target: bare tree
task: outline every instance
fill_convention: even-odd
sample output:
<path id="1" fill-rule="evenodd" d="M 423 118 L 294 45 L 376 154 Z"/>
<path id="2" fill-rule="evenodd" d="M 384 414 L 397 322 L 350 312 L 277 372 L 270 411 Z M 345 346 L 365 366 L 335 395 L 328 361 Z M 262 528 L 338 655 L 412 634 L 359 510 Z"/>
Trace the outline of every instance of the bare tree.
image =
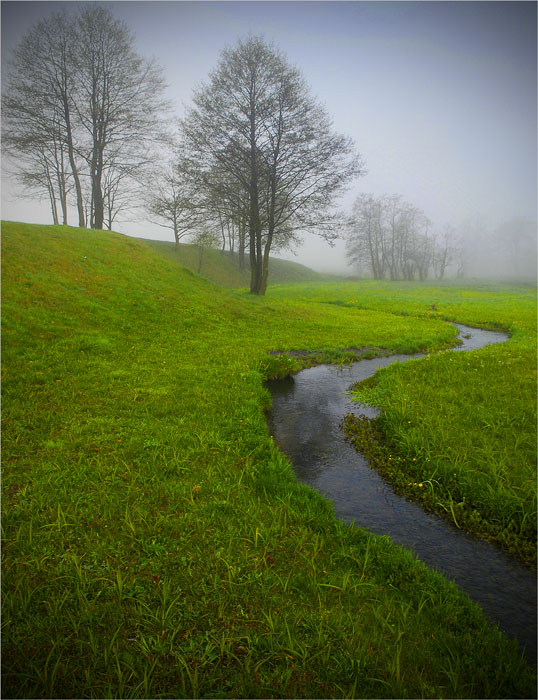
<path id="1" fill-rule="evenodd" d="M 35 192 L 44 191 L 49 195 L 54 220 L 58 220 L 58 203 L 62 209 L 64 222 L 67 221 L 68 194 L 74 193 L 80 227 L 89 225 L 101 229 L 107 216 L 109 226 L 125 203 L 128 192 L 133 190 L 133 183 L 140 179 L 141 170 L 151 162 L 154 145 L 164 138 L 164 116 L 168 105 L 161 99 L 164 86 L 161 69 L 153 62 L 144 61 L 133 49 L 134 39 L 125 25 L 119 21 L 102 5 L 81 5 L 76 14 L 56 13 L 38 23 L 25 35 L 13 54 L 3 98 L 3 146 L 19 160 L 18 173 L 24 184 L 32 183 Z"/>
<path id="2" fill-rule="evenodd" d="M 457 254 L 455 240 L 455 229 L 450 225 L 446 225 L 438 238 L 435 238 L 435 252 L 434 265 L 436 272 L 436 278 L 443 280 L 448 266 L 452 264 L 457 258 Z"/>
<path id="3" fill-rule="evenodd" d="M 171 229 L 174 235 L 175 248 L 177 251 L 181 239 L 192 232 L 200 223 L 200 207 L 196 205 L 194 191 L 185 185 L 185 179 L 181 177 L 177 168 L 169 165 L 162 173 L 155 173 L 154 183 L 147 198 L 147 209 L 154 222 L 163 227 Z"/>
<path id="4" fill-rule="evenodd" d="M 375 279 L 381 279 L 385 276 L 386 262 L 386 243 L 383 216 L 383 204 L 381 200 L 376 200 L 372 194 L 360 194 L 356 199 L 353 206 L 352 223 L 352 230 L 347 243 L 347 251 L 350 261 L 355 264 L 366 263 L 369 267 Z"/>
<path id="5" fill-rule="evenodd" d="M 190 173 L 202 188 L 218 187 L 222 180 L 215 177 L 218 172 L 241 193 L 237 200 L 242 210 L 247 201 L 248 240 L 252 293 L 264 294 L 267 286 L 269 253 L 274 246 L 289 247 L 301 230 L 310 230 L 328 239 L 334 236 L 341 221 L 330 211 L 334 200 L 351 179 L 361 172 L 360 159 L 353 154 L 351 141 L 332 132 L 331 122 L 322 108 L 313 101 L 298 70 L 291 67 L 279 51 L 259 38 L 250 38 L 223 52 L 220 63 L 210 76 L 209 83 L 195 92 L 194 105 L 182 123 L 182 134 L 191 164 Z"/>
<path id="6" fill-rule="evenodd" d="M 39 22 L 23 38 L 15 50 L 8 64 L 8 75 L 3 96 L 3 142 L 8 151 L 15 155 L 19 163 L 18 171 L 24 183 L 33 182 L 38 190 L 40 185 L 48 192 L 53 212 L 53 219 L 57 220 L 56 199 L 61 203 L 64 223 L 67 223 L 67 180 L 71 179 L 74 185 L 80 226 L 84 226 L 84 212 L 78 162 L 76 155 L 76 139 L 73 117 L 76 81 L 73 60 L 75 47 L 73 21 L 64 13 L 56 13 Z"/>
<path id="7" fill-rule="evenodd" d="M 92 210 L 91 227 L 103 228 L 105 212 L 105 200 L 103 188 L 103 179 L 107 170 L 114 169 L 116 180 L 120 173 L 132 172 L 151 161 L 148 147 L 164 137 L 162 117 L 168 106 L 161 98 L 164 86 L 161 69 L 152 61 L 146 61 L 139 57 L 133 49 L 133 38 L 126 25 L 113 17 L 109 10 L 100 5 L 88 5 L 80 12 L 77 24 L 77 73 L 79 85 L 78 117 L 88 136 L 89 146 L 86 157 L 89 168 L 92 196 Z"/>
<path id="8" fill-rule="evenodd" d="M 392 280 L 404 279 L 409 280 L 417 279 L 426 280 L 436 258 L 435 239 L 430 233 L 431 222 L 421 210 L 404 201 L 398 195 L 376 197 L 371 194 L 359 194 L 354 202 L 347 242 L 347 253 L 351 263 L 359 265 L 364 262 L 368 267 L 374 279 L 384 279 L 388 274 Z"/>
<path id="9" fill-rule="evenodd" d="M 196 245 L 198 252 L 198 266 L 197 271 L 199 275 L 201 273 L 205 249 L 218 245 L 219 237 L 215 231 L 207 228 L 203 228 L 195 233 L 192 238 L 192 242 Z"/>

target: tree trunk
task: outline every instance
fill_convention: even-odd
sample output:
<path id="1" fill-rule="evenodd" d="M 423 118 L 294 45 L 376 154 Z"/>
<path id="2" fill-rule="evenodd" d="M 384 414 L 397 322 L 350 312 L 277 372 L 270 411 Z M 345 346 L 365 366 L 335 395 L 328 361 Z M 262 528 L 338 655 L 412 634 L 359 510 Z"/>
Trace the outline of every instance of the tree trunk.
<path id="1" fill-rule="evenodd" d="M 78 169 L 76 164 L 74 150 L 72 134 L 72 130 L 69 105 L 67 96 L 64 91 L 63 100 L 64 116 L 66 127 L 66 132 L 69 163 L 75 185 L 76 198 L 79 221 L 79 228 L 86 228 L 86 223 L 82 191 Z"/>
<path id="2" fill-rule="evenodd" d="M 96 168 L 92 176 L 92 183 L 93 215 L 93 221 L 92 228 L 97 229 L 103 229 L 104 217 L 104 207 L 103 196 L 101 186 L 101 172 L 100 168 Z"/>
<path id="3" fill-rule="evenodd" d="M 177 252 L 179 248 L 179 239 L 180 241 L 179 232 L 179 226 L 177 214 L 176 210 L 174 210 L 173 215 L 173 229 L 175 241 L 175 251 Z"/>
<path id="4" fill-rule="evenodd" d="M 240 220 L 238 231 L 239 235 L 239 269 L 242 270 L 245 268 L 245 225 L 243 220 Z"/>
<path id="5" fill-rule="evenodd" d="M 257 271 L 256 246 L 256 237 L 255 233 L 252 229 L 249 234 L 250 242 L 250 250 L 249 252 L 251 277 L 250 282 L 250 293 L 254 294 L 257 293 L 257 288 L 258 284 L 257 277 Z"/>
<path id="6" fill-rule="evenodd" d="M 244 240 L 243 238 L 240 242 L 239 247 L 239 269 L 242 270 L 245 268 L 245 249 Z"/>
<path id="7" fill-rule="evenodd" d="M 265 295 L 267 287 L 268 282 L 269 268 L 269 256 L 272 238 L 272 235 L 269 235 L 264 251 L 263 256 L 262 272 L 261 277 L 259 295 Z"/>
<path id="8" fill-rule="evenodd" d="M 56 200 L 53 189 L 52 184 L 49 179 L 48 186 L 53 222 L 54 226 L 59 224 L 57 208 Z"/>

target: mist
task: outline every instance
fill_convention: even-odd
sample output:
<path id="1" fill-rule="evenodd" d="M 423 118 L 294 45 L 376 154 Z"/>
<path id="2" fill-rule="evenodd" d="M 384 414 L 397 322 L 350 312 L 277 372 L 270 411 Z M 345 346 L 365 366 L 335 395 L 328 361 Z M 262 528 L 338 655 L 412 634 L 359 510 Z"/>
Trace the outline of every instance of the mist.
<path id="1" fill-rule="evenodd" d="M 316 98 L 325 106 L 337 131 L 351 136 L 365 163 L 365 173 L 352 184 L 338 205 L 347 217 L 358 194 L 399 195 L 423 212 L 431 223 L 429 234 L 438 235 L 450 226 L 461 255 L 448 268 L 445 276 L 476 276 L 536 279 L 536 143 L 536 4 L 527 2 L 242 2 L 110 2 L 106 6 L 134 32 L 137 52 L 146 57 L 154 56 L 165 72 L 167 98 L 172 102 L 174 117 L 182 117 L 191 102 L 194 88 L 207 80 L 224 48 L 232 46 L 242 37 L 260 35 L 283 51 L 290 62 L 300 70 Z M 9 56 L 24 35 L 38 20 L 59 9 L 73 10 L 80 2 L 2 2 L 2 75 L 7 69 Z M 349 264 L 344 238 L 332 245 L 312 235 L 302 234 L 302 244 L 276 254 L 320 271 L 346 275 L 369 273 Z M 2 219 L 42 223 L 50 223 L 48 202 L 30 199 L 12 177 L 9 158 L 4 158 L 2 176 Z M 151 221 L 145 210 L 134 205 L 115 221 L 114 230 L 134 236 L 173 241 L 171 235 Z"/>

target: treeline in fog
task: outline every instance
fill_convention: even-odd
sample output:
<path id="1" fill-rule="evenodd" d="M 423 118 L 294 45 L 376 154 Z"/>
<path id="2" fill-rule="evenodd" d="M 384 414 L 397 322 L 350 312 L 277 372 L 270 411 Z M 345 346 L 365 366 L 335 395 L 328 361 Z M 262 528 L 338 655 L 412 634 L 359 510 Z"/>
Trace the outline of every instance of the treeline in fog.
<path id="1" fill-rule="evenodd" d="M 349 224 L 346 247 L 348 259 L 360 275 L 376 279 L 409 280 L 443 279 L 447 276 L 460 278 L 476 276 L 536 278 L 536 224 L 524 218 L 511 219 L 492 229 L 479 219 L 467 221 L 455 228 L 450 223 L 438 230 L 422 210 L 407 202 L 400 195 L 387 195 L 359 194 L 355 200 Z"/>

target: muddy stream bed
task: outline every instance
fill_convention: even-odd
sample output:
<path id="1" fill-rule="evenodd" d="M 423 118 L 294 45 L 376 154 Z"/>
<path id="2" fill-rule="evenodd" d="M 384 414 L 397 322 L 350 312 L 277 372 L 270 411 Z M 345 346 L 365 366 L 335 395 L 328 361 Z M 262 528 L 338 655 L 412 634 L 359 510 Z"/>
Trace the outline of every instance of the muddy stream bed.
<path id="1" fill-rule="evenodd" d="M 355 524 L 379 535 L 387 535 L 395 542 L 413 551 L 420 560 L 453 581 L 472 599 L 481 606 L 486 616 L 511 638 L 517 638 L 529 662 L 536 666 L 536 573 L 491 544 L 465 533 L 438 516 L 428 513 L 420 506 L 395 493 L 392 488 L 345 439 L 339 424 L 348 412 L 371 416 L 378 416 L 378 410 L 352 401 L 348 393 L 351 385 L 372 375 L 380 368 L 397 361 L 404 362 L 419 355 L 394 355 L 355 362 L 348 366 L 322 365 L 303 370 L 290 379 L 266 382 L 273 399 L 268 421 L 271 432 L 280 448 L 289 458 L 299 479 L 323 494 L 333 503 L 335 514 L 345 522 Z M 507 340 L 506 334 L 465 327 L 456 323 L 462 343 L 456 350 L 467 351 Z"/>

